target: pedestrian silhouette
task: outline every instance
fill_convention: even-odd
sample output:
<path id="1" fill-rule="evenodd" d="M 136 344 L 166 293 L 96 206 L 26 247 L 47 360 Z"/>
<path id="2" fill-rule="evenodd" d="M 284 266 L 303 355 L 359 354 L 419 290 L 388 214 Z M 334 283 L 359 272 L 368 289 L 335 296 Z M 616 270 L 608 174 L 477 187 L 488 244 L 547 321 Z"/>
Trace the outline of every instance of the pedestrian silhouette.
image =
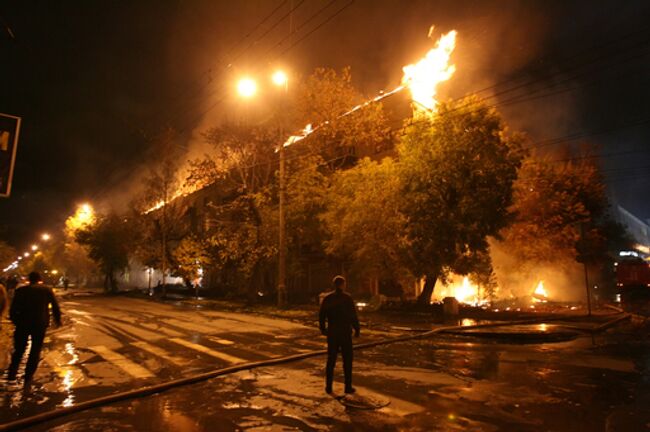
<path id="1" fill-rule="evenodd" d="M 24 385 L 28 387 L 38 366 L 41 351 L 45 335 L 50 319 L 49 306 L 51 305 L 55 326 L 61 326 L 61 316 L 58 303 L 51 288 L 43 284 L 41 276 L 38 272 L 33 272 L 29 274 L 29 284 L 16 289 L 10 310 L 10 319 L 15 324 L 14 339 L 14 348 L 7 376 L 8 381 L 15 381 L 19 365 L 26 349 L 28 340 L 31 336 L 31 346 L 25 370 Z"/>
<path id="2" fill-rule="evenodd" d="M 352 330 L 358 338 L 360 334 L 360 328 L 355 305 L 353 299 L 344 290 L 346 283 L 344 276 L 336 276 L 333 280 L 335 291 L 324 298 L 320 308 L 319 317 L 320 332 L 327 337 L 328 353 L 326 368 L 326 393 L 332 393 L 333 374 L 339 350 L 342 352 L 345 382 L 345 393 L 354 393 L 356 389 L 352 388 L 352 367 L 353 357 Z"/>

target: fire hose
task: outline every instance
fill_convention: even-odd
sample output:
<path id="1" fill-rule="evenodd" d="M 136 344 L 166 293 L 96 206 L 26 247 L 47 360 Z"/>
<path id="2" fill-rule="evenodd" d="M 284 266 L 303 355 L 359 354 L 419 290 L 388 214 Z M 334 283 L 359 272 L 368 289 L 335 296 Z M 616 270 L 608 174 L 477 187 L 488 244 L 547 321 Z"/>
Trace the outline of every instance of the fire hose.
<path id="1" fill-rule="evenodd" d="M 302 360 L 327 354 L 327 350 L 323 349 L 259 361 L 243 363 L 191 376 L 114 394 L 85 401 L 73 406 L 56 409 L 0 425 L 0 432 L 16 430 L 87 410 L 121 401 L 157 394 L 171 389 L 242 371 L 268 366 L 273 366 Z M 471 325 L 465 326 L 458 325 L 441 327 L 421 333 L 402 336 L 353 345 L 355 350 L 367 349 L 389 344 L 427 338 L 439 333 L 456 332 L 463 330 L 533 324 L 537 324 L 550 321 L 567 320 L 567 316 L 548 318 Z M 630 314 L 615 314 L 615 318 L 596 328 L 604 330 L 626 319 L 630 319 Z"/>

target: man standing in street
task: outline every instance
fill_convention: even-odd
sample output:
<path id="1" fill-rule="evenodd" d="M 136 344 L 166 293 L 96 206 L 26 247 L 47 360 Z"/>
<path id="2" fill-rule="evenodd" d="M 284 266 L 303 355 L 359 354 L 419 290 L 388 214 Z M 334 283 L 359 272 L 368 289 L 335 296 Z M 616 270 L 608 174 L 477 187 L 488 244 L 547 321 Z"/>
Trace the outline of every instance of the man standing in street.
<path id="1" fill-rule="evenodd" d="M 328 349 L 328 355 L 326 367 L 326 390 L 328 394 L 332 393 L 333 374 L 339 350 L 342 351 L 345 381 L 345 393 L 354 393 L 356 389 L 352 388 L 352 365 L 353 357 L 352 330 L 358 338 L 360 334 L 360 328 L 355 305 L 351 296 L 344 292 L 346 281 L 343 276 L 336 276 L 333 280 L 335 291 L 324 298 L 320 308 L 319 321 L 321 333 L 327 337 Z"/>
<path id="2" fill-rule="evenodd" d="M 61 316 L 58 303 L 51 288 L 43 284 L 41 276 L 38 272 L 31 272 L 29 276 L 29 285 L 16 289 L 10 310 L 10 319 L 15 324 L 14 341 L 14 349 L 8 371 L 7 379 L 11 381 L 15 380 L 20 362 L 26 349 L 28 338 L 31 338 L 31 347 L 25 370 L 24 386 L 28 387 L 37 369 L 40 358 L 40 353 L 50 319 L 49 306 L 51 305 L 55 326 L 61 326 Z"/>

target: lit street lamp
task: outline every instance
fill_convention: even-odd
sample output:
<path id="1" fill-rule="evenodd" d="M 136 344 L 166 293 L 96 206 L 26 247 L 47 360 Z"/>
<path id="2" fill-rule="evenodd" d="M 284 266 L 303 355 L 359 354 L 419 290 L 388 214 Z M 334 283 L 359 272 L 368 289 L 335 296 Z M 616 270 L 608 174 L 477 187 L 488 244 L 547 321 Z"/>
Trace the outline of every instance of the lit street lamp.
<path id="1" fill-rule="evenodd" d="M 256 94 L 257 90 L 257 86 L 256 82 L 252 79 L 248 77 L 243 77 L 245 78 L 240 79 L 237 85 L 237 90 L 240 96 L 247 98 L 251 98 Z"/>
<path id="2" fill-rule="evenodd" d="M 286 184 L 285 161 L 285 154 L 284 143 L 281 143 L 279 150 L 279 241 L 278 264 L 278 277 L 277 298 L 278 306 L 284 306 L 287 302 L 286 275 L 286 235 L 285 230 Z M 237 88 L 239 95 L 245 98 L 251 98 L 257 93 L 257 84 L 252 78 L 244 77 L 238 81 Z M 288 92 L 288 76 L 283 70 L 276 70 L 271 77 L 271 81 L 275 86 L 284 88 L 285 93 Z M 279 135 L 284 136 L 282 128 Z"/>
<path id="3" fill-rule="evenodd" d="M 48 233 L 44 233 L 41 235 L 41 239 L 44 241 L 49 241 L 51 239 L 51 235 Z"/>
<path id="4" fill-rule="evenodd" d="M 26 258 L 30 256 L 30 253 L 28 252 L 26 252 L 22 255 Z"/>
<path id="5" fill-rule="evenodd" d="M 281 71 L 282 70 L 277 70 L 272 76 L 272 82 L 277 86 L 284 86 L 286 87 L 288 83 L 288 77 L 285 72 Z"/>
<path id="6" fill-rule="evenodd" d="M 34 244 L 32 245 L 31 246 L 31 250 L 34 251 L 38 250 L 39 246 L 38 248 L 38 245 Z"/>
<path id="7" fill-rule="evenodd" d="M 285 306 L 287 302 L 286 273 L 286 217 L 285 212 L 286 202 L 286 161 L 284 143 L 281 141 L 279 151 L 279 240 L 278 263 L 278 306 Z M 273 83 L 279 87 L 284 87 L 285 93 L 288 92 L 288 77 L 283 71 L 279 70 L 273 74 L 272 79 Z M 282 129 L 280 136 L 284 136 Z"/>

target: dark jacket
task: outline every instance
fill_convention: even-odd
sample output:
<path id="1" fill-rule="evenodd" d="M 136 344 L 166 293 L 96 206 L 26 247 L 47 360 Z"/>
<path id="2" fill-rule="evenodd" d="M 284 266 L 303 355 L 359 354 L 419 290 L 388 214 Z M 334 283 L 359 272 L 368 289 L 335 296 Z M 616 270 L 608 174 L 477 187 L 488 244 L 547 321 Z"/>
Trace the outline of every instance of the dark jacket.
<path id="1" fill-rule="evenodd" d="M 16 289 L 10 310 L 10 318 L 16 327 L 39 329 L 44 329 L 48 327 L 50 318 L 49 309 L 49 305 L 51 305 L 55 322 L 60 325 L 61 319 L 61 315 L 58 303 L 51 288 L 45 285 L 36 284 L 38 285 L 27 285 Z"/>
<path id="2" fill-rule="evenodd" d="M 319 323 L 321 332 L 330 336 L 351 336 L 353 328 L 357 334 L 360 329 L 355 305 L 353 300 L 350 295 L 342 291 L 335 291 L 324 298 L 320 308 L 319 319 Z"/>

